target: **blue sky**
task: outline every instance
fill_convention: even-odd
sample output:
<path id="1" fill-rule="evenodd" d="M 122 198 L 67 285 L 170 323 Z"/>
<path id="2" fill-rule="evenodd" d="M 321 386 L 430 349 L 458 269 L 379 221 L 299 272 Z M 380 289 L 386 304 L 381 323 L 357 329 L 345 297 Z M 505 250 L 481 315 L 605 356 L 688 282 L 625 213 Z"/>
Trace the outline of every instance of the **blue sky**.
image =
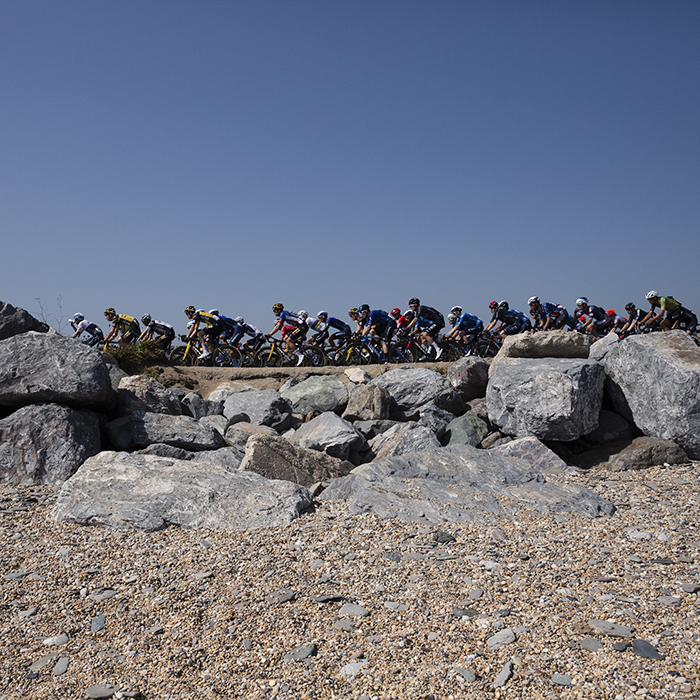
<path id="1" fill-rule="evenodd" d="M 5 261 L 0 298 L 39 314 L 39 298 L 49 318 L 80 312 L 104 326 L 104 307 L 139 316 L 146 311 L 184 331 L 186 304 L 244 317 L 267 332 L 272 326 L 271 304 L 346 317 L 349 306 L 405 307 L 411 295 L 446 312 L 456 303 L 486 319 L 491 298 L 524 310 L 531 294 L 573 308 L 576 296 L 621 312 L 627 300 L 646 308 L 644 293 L 653 287 L 700 312 L 697 272 L 700 247 L 700 2 L 662 1 L 342 1 L 71 1 L 0 0 L 0 72 L 1 114 L 0 225 Z"/>

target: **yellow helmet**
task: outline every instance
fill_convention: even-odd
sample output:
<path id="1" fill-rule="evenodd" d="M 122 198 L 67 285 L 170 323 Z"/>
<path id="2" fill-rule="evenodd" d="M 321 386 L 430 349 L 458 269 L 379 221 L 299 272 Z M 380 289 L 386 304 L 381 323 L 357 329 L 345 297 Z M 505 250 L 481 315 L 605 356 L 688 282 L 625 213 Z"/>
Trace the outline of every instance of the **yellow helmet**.
<path id="1" fill-rule="evenodd" d="M 104 313 L 105 316 L 110 315 L 116 315 L 116 312 L 114 308 L 110 307 L 106 309 Z"/>
<path id="2" fill-rule="evenodd" d="M 196 311 L 195 307 L 191 305 L 189 306 L 187 306 L 184 311 L 186 314 L 189 313 L 195 313 Z"/>
<path id="3" fill-rule="evenodd" d="M 272 308 L 273 312 L 281 312 L 284 308 L 283 304 L 279 303 L 275 303 Z"/>
<path id="4" fill-rule="evenodd" d="M 350 317 L 359 313 L 358 308 L 354 307 L 353 307 L 349 309 L 348 314 Z"/>

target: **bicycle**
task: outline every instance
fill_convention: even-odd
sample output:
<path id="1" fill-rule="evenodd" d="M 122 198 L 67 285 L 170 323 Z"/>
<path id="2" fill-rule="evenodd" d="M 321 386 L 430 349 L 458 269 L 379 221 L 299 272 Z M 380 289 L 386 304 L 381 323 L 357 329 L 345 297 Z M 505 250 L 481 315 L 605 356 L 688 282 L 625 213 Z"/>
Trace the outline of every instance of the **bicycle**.
<path id="1" fill-rule="evenodd" d="M 494 357 L 499 351 L 502 345 L 502 340 L 499 335 L 488 331 L 483 331 L 472 345 L 467 352 L 467 356 L 478 356 L 483 358 L 490 357 Z"/>
<path id="2" fill-rule="evenodd" d="M 266 336 L 271 345 L 261 347 L 256 354 L 256 365 L 259 367 L 271 367 L 294 366 L 298 365 L 298 356 L 294 353 L 290 353 L 283 345 L 281 341 L 271 336 Z M 306 344 L 301 345 L 301 351 L 304 358 L 301 366 L 322 367 L 328 363 L 328 357 L 318 347 Z"/>
<path id="3" fill-rule="evenodd" d="M 335 350 L 331 356 L 331 360 L 335 366 L 365 365 L 369 363 L 369 358 L 362 353 L 363 343 L 359 336 L 354 335 Z"/>

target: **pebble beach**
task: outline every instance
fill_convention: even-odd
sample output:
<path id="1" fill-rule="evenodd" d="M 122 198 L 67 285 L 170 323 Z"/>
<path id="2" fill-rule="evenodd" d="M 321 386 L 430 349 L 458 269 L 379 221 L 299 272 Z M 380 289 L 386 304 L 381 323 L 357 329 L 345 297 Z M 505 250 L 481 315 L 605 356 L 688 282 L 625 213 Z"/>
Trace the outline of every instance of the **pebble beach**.
<path id="1" fill-rule="evenodd" d="M 50 487 L 3 487 L 0 493 L 2 627 L 0 699 L 33 698 L 143 697 L 152 700 L 195 698 L 443 699 L 462 698 L 692 698 L 698 695 L 700 557 L 698 525 L 700 463 L 635 472 L 568 474 L 553 478 L 585 485 L 617 504 L 614 516 L 590 519 L 572 515 L 549 516 L 523 510 L 489 523 L 436 526 L 348 513 L 343 503 L 324 503 L 287 527 L 252 531 L 184 530 L 170 527 L 152 534 L 52 522 L 49 516 L 58 491 Z"/>

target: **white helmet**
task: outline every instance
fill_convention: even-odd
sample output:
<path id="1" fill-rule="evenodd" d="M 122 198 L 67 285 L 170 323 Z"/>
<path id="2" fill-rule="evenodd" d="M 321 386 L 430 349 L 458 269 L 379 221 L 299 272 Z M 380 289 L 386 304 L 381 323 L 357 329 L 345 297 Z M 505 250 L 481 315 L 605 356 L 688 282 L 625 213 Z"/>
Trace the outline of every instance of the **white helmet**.
<path id="1" fill-rule="evenodd" d="M 84 315 L 80 313 L 76 313 L 73 318 L 74 323 L 75 322 L 79 322 L 84 320 Z"/>
<path id="2" fill-rule="evenodd" d="M 317 313 L 317 317 L 326 316 L 328 316 L 328 312 L 324 310 L 322 310 Z"/>
<path id="3" fill-rule="evenodd" d="M 308 317 L 308 313 L 304 310 L 300 310 L 297 315 L 301 318 L 304 319 L 305 319 Z"/>
<path id="4" fill-rule="evenodd" d="M 208 312 L 211 314 L 217 316 L 219 315 L 219 310 L 217 309 L 212 309 Z"/>
<path id="5" fill-rule="evenodd" d="M 237 322 L 235 323 L 243 324 L 245 323 L 244 318 L 241 316 L 239 316 L 234 319 Z"/>
<path id="6" fill-rule="evenodd" d="M 195 319 L 191 320 L 187 323 L 187 328 L 191 328 L 195 323 Z"/>
<path id="7" fill-rule="evenodd" d="M 450 311 L 450 315 L 454 315 L 457 316 L 461 315 L 462 311 L 462 307 L 460 306 L 453 306 L 451 310 Z"/>
<path id="8" fill-rule="evenodd" d="M 576 300 L 576 305 L 579 306 L 584 304 L 588 305 L 588 299 L 585 297 L 581 297 Z"/>
<path id="9" fill-rule="evenodd" d="M 538 296 L 534 296 L 528 299 L 528 305 L 539 303 L 540 301 Z"/>
<path id="10" fill-rule="evenodd" d="M 658 293 L 656 291 L 652 290 L 645 295 L 645 298 L 648 300 L 658 297 Z"/>
<path id="11" fill-rule="evenodd" d="M 455 323 L 455 322 L 457 318 L 455 314 L 450 313 L 447 318 L 448 322 L 452 324 Z"/>

